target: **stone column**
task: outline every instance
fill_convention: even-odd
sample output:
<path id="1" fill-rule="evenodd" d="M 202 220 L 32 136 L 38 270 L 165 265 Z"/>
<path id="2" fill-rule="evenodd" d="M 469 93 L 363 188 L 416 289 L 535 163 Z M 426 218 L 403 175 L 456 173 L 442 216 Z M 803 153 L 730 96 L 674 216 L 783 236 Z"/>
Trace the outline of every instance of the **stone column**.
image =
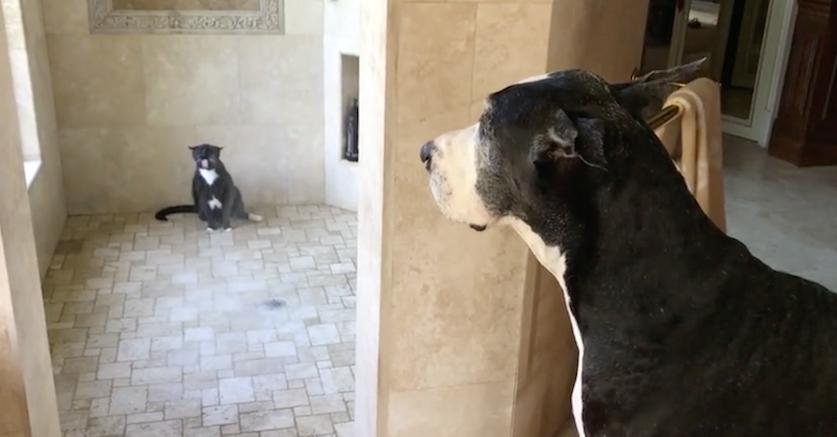
<path id="1" fill-rule="evenodd" d="M 17 114 L 9 62 L 6 35 L 0 10 L 0 83 L 0 119 L 2 123 L 0 130 L 0 407 L 0 435 L 16 436 L 59 437 L 59 424 L 37 260 L 29 201 L 22 166 L 22 151 L 17 123 Z"/>
<path id="2" fill-rule="evenodd" d="M 555 0 L 552 16 L 547 66 L 550 71 L 572 68 L 582 68 L 595 72 L 610 81 L 628 80 L 634 68 L 640 68 L 649 0 L 622 0 L 618 1 L 598 0 Z"/>
<path id="3" fill-rule="evenodd" d="M 574 376 L 576 355 L 559 288 L 540 269 L 518 237 L 509 230 L 495 229 L 481 235 L 446 220 L 437 210 L 428 191 L 426 174 L 418 159 L 418 147 L 436 134 L 473 123 L 481 111 L 485 95 L 517 80 L 547 71 L 550 38 L 577 42 L 609 27 L 575 28 L 570 33 L 550 32 L 550 22 L 559 13 L 550 1 L 493 0 L 460 2 L 389 0 L 362 1 L 361 98 L 361 186 L 359 204 L 359 242 L 356 431 L 357 437 L 529 437 L 549 434 L 565 425 L 569 417 L 569 395 Z M 583 7 L 589 0 L 558 1 L 555 7 Z M 603 52 L 589 58 L 608 59 L 613 53 Z M 625 37 L 613 34 L 611 42 Z"/>
<path id="4" fill-rule="evenodd" d="M 357 436 L 418 437 L 510 437 L 521 332 L 521 323 L 528 251 L 516 235 L 505 229 L 478 234 L 463 226 L 449 223 L 437 210 L 427 188 L 427 176 L 417 157 L 420 144 L 440 133 L 475 121 L 487 93 L 521 78 L 545 72 L 551 3 L 547 2 L 491 1 L 481 2 L 435 2 L 384 0 L 362 1 L 361 99 L 364 103 L 361 118 L 362 177 L 359 224 Z"/>

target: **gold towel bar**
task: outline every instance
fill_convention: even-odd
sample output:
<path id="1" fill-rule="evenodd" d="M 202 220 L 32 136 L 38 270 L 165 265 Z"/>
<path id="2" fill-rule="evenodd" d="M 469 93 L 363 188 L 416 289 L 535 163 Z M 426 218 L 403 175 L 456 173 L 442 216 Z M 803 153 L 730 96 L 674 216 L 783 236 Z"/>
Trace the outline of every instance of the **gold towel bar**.
<path id="1" fill-rule="evenodd" d="M 665 124 L 672 119 L 678 115 L 679 111 L 679 107 L 674 105 L 670 105 L 665 107 L 660 111 L 648 118 L 647 123 L 652 129 L 656 129 Z"/>

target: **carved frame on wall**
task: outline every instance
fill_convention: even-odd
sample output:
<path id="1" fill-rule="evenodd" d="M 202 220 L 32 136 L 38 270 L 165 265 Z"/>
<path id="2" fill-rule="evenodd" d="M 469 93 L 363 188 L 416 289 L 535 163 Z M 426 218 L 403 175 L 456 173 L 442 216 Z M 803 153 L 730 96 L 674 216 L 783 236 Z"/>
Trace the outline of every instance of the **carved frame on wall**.
<path id="1" fill-rule="evenodd" d="M 88 0 L 88 8 L 91 33 L 216 33 L 220 34 L 239 33 L 265 33 L 280 34 L 284 33 L 283 0 L 259 0 L 259 9 L 251 11 L 245 10 L 124 10 L 114 9 L 112 0 Z"/>

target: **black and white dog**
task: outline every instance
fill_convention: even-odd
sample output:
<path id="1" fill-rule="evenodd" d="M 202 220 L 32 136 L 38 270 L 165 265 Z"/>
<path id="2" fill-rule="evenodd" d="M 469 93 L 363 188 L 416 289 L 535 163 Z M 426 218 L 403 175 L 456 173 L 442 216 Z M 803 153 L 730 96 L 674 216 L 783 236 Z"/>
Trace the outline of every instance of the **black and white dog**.
<path id="1" fill-rule="evenodd" d="M 751 255 L 745 246 L 716 228 L 696 203 L 661 143 L 641 117 L 658 109 L 672 82 L 681 82 L 694 72 L 695 65 L 650 74 L 632 83 L 610 85 L 592 73 L 575 70 L 555 73 L 513 85 L 489 96 L 478 124 L 440 136 L 421 147 L 421 158 L 429 173 L 431 191 L 439 208 L 448 218 L 480 230 L 497 225 L 510 225 L 563 286 L 579 351 L 579 367 L 572 397 L 575 420 L 580 436 L 837 436 L 837 296 L 818 284 L 770 268 Z"/>

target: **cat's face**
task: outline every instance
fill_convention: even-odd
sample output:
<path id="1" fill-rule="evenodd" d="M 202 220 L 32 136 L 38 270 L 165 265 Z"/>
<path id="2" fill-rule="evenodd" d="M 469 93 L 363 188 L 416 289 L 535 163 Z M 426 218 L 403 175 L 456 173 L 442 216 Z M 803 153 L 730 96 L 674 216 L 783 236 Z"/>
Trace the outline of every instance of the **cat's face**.
<path id="1" fill-rule="evenodd" d="M 189 147 L 192 153 L 192 157 L 199 169 L 212 170 L 216 168 L 220 162 L 220 153 L 222 148 L 217 146 L 206 144 Z"/>

